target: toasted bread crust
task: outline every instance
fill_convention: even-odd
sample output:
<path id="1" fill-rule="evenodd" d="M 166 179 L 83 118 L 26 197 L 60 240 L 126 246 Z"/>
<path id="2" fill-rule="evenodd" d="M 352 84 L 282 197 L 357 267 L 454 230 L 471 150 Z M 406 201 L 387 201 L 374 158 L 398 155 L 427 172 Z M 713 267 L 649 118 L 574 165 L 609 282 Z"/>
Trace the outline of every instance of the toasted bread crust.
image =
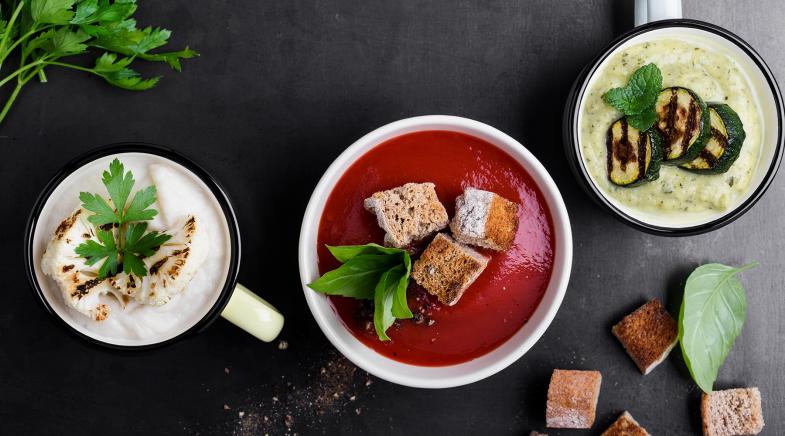
<path id="1" fill-rule="evenodd" d="M 470 248 L 455 241 L 450 237 L 440 232 L 429 245 L 414 264 L 412 272 L 412 276 L 416 282 L 439 300 L 442 304 L 451 305 L 456 304 L 467 288 L 471 285 L 487 266 L 488 259 Z"/>
<path id="2" fill-rule="evenodd" d="M 467 188 L 462 195 L 456 199 L 456 213 L 450 224 L 451 230 L 456 239 L 460 242 L 500 251 L 508 250 L 513 244 L 518 227 L 518 205 L 501 197 L 494 193 L 473 188 Z"/>
<path id="3" fill-rule="evenodd" d="M 651 436 L 626 410 L 619 417 L 606 431 L 602 433 L 602 436 Z"/>
<path id="4" fill-rule="evenodd" d="M 485 228 L 486 239 L 494 246 L 497 251 L 503 251 L 509 249 L 513 244 L 518 227 L 518 205 L 495 194 L 490 208 Z"/>
<path id="5" fill-rule="evenodd" d="M 666 358 L 677 342 L 678 338 L 678 327 L 676 322 L 665 309 L 658 299 L 653 299 L 625 317 L 612 328 L 612 332 L 620 341 L 629 355 L 643 374 L 647 374 L 662 361 Z"/>
<path id="6" fill-rule="evenodd" d="M 756 387 L 747 388 L 731 389 L 713 392 L 709 394 L 703 393 L 701 401 L 701 412 L 703 424 L 703 431 L 705 436 L 755 435 L 761 432 L 764 426 L 760 390 Z"/>
<path id="7" fill-rule="evenodd" d="M 600 371 L 560 370 L 555 368 L 550 381 L 547 398 L 546 413 L 546 425 L 550 428 L 591 428 L 594 422 L 602 377 Z"/>
<path id="8" fill-rule="evenodd" d="M 376 214 L 379 226 L 386 232 L 385 239 L 385 245 L 402 248 L 414 241 L 422 239 L 446 227 L 450 221 L 445 208 L 439 200 L 433 183 L 408 183 L 404 185 L 388 190 L 375 193 L 364 201 L 364 207 L 369 211 Z"/>

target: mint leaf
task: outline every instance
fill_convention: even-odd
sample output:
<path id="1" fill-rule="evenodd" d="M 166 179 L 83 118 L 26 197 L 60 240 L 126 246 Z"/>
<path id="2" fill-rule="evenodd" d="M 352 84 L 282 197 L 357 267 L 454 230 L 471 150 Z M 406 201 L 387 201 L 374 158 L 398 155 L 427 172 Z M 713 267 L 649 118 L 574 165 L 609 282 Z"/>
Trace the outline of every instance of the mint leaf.
<path id="1" fill-rule="evenodd" d="M 626 116 L 628 123 L 632 126 L 642 131 L 644 131 L 651 127 L 656 121 L 657 115 L 655 108 L 652 105 L 652 107 L 639 114 L 631 115 Z"/>
<path id="2" fill-rule="evenodd" d="M 655 104 L 662 86 L 662 77 L 661 72 L 655 64 L 651 63 L 641 67 L 633 73 L 625 87 L 609 89 L 603 96 L 604 101 L 628 116 L 629 123 L 640 130 L 647 130 L 656 120 Z"/>
<path id="3" fill-rule="evenodd" d="M 74 6 L 75 0 L 32 0 L 30 3 L 30 12 L 33 22 L 40 24 L 51 24 L 64 25 L 69 23 L 74 16 L 74 11 L 70 9 Z"/>
<path id="4" fill-rule="evenodd" d="M 75 248 L 75 253 L 86 259 L 86 264 L 89 266 L 93 265 L 103 259 L 106 259 L 99 269 L 98 279 L 102 280 L 107 277 L 117 274 L 118 268 L 118 251 L 115 242 L 113 232 L 98 229 L 97 234 L 100 243 L 93 240 L 88 240 Z"/>
<path id="5" fill-rule="evenodd" d="M 693 379 L 704 392 L 710 393 L 720 368 L 741 331 L 746 317 L 746 299 L 744 289 L 736 276 L 739 272 L 755 267 L 757 263 L 748 264 L 739 268 L 714 263 L 700 266 L 691 273 L 686 283 L 679 318 L 679 338 L 683 355 Z"/>
<path id="6" fill-rule="evenodd" d="M 82 203 L 83 208 L 94 213 L 94 214 L 87 218 L 89 222 L 97 226 L 113 223 L 120 223 L 120 219 L 114 209 L 99 195 L 85 192 L 81 192 L 79 197 Z"/>

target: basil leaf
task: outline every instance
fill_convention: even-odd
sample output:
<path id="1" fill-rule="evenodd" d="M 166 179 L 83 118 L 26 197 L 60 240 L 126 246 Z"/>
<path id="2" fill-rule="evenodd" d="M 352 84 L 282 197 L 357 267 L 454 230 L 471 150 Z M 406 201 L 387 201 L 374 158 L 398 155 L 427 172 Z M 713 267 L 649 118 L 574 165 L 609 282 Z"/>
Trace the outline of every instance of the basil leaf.
<path id="1" fill-rule="evenodd" d="M 736 276 L 739 272 L 755 267 L 757 262 L 739 268 L 713 263 L 698 267 L 687 279 L 679 319 L 679 336 L 680 344 L 685 361 L 694 380 L 704 392 L 711 392 L 719 370 L 730 351 L 736 338 L 741 332 L 746 316 L 746 302 L 745 291 Z"/>
<path id="2" fill-rule="evenodd" d="M 382 274 L 397 264 L 399 260 L 397 256 L 362 254 L 351 258 L 340 267 L 326 273 L 318 279 L 307 285 L 313 290 L 331 295 L 338 295 L 360 299 L 374 299 L 374 289 L 376 288 Z"/>
<path id="3" fill-rule="evenodd" d="M 398 288 L 402 269 L 400 265 L 383 273 L 379 280 L 374 293 L 374 325 L 379 339 L 383 341 L 388 341 L 391 339 L 387 336 L 386 331 L 394 322 L 396 317 L 393 313 L 393 308 L 395 296 Z"/>
<path id="4" fill-rule="evenodd" d="M 394 295 L 393 300 L 392 313 L 396 318 L 403 319 L 409 319 L 413 317 L 413 314 L 408 306 L 407 295 L 407 291 L 409 280 L 409 275 L 407 274 L 400 277 Z"/>
<path id="5" fill-rule="evenodd" d="M 386 254 L 391 255 L 405 253 L 408 257 L 408 252 L 402 249 L 390 248 L 371 243 L 372 244 L 347 246 L 331 246 L 327 245 L 328 249 L 337 260 L 343 263 L 360 254 Z"/>

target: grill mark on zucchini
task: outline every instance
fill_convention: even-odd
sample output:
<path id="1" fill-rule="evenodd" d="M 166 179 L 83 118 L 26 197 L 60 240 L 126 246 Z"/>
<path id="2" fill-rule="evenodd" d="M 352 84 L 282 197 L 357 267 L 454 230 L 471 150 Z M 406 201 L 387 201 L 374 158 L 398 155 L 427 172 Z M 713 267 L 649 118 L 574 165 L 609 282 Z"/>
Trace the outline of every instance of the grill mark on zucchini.
<path id="1" fill-rule="evenodd" d="M 611 147 L 613 152 L 612 151 L 613 158 L 619 161 L 621 170 L 626 172 L 627 164 L 631 161 L 633 148 L 629 140 L 629 127 L 626 118 L 622 118 L 620 121 L 622 132 L 617 147 Z M 613 136 L 613 127 L 608 132 L 608 141 L 612 144 L 614 139 Z M 609 165 L 612 165 L 612 161 L 609 161 Z"/>
<path id="2" fill-rule="evenodd" d="M 641 132 L 634 127 L 629 125 L 625 118 L 621 118 L 613 123 L 608 130 L 606 139 L 607 155 L 607 170 L 609 180 L 615 185 L 625 187 L 632 187 L 658 178 L 661 158 L 661 138 L 659 134 L 651 129 L 645 132 Z"/>
<path id="3" fill-rule="evenodd" d="M 678 87 L 664 88 L 658 98 L 656 107 L 657 115 L 656 129 L 664 136 L 663 151 L 665 163 L 677 164 L 691 161 L 700 154 L 709 137 L 709 121 L 705 103 L 693 92 L 686 88 Z"/>
<path id="4" fill-rule="evenodd" d="M 741 121 L 737 114 L 728 105 L 717 103 L 709 103 L 708 108 L 710 123 L 710 136 L 705 147 L 695 160 L 680 165 L 680 168 L 703 174 L 720 174 L 726 172 L 740 155 L 742 145 L 746 137 Z"/>
<path id="5" fill-rule="evenodd" d="M 671 88 L 671 95 L 669 103 L 668 116 L 665 129 L 661 132 L 664 136 L 663 151 L 666 158 L 671 154 L 674 133 L 676 132 L 676 127 L 677 103 L 678 95 L 675 88 Z"/>

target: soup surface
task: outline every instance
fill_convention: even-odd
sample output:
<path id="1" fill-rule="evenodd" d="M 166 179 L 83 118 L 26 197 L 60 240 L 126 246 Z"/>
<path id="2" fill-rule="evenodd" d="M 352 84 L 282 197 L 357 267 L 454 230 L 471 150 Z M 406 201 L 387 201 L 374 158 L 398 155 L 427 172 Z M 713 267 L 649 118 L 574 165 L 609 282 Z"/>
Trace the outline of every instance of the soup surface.
<path id="1" fill-rule="evenodd" d="M 513 247 L 501 253 L 479 249 L 491 258 L 487 268 L 454 306 L 444 306 L 412 280 L 408 292 L 408 302 L 416 318 L 398 321 L 387 331 L 392 341 L 384 342 L 379 340 L 372 323 L 373 305 L 368 302 L 337 296 L 330 297 L 336 311 L 348 329 L 362 342 L 385 356 L 406 363 L 427 366 L 441 366 L 465 362 L 487 353 L 506 341 L 526 323 L 537 307 L 550 280 L 554 256 L 553 224 L 543 196 L 531 178 L 513 158 L 492 144 L 468 135 L 444 131 L 423 131 L 396 137 L 372 149 L 350 167 L 335 186 L 328 199 L 321 219 L 318 237 L 319 268 L 322 274 L 339 266 L 324 245 L 350 245 L 383 242 L 383 234 L 374 215 L 363 208 L 363 200 L 375 192 L 392 188 L 411 182 L 434 182 L 438 196 L 452 218 L 456 199 L 468 186 L 491 191 L 519 204 L 519 227 Z M 422 251 L 429 241 L 422 241 L 414 251 Z"/>
<path id="2" fill-rule="evenodd" d="M 748 191 L 760 154 L 762 135 L 762 116 L 748 77 L 738 62 L 728 55 L 728 50 L 713 46 L 708 41 L 670 38 L 651 41 L 630 46 L 613 55 L 594 76 L 586 91 L 580 119 L 580 148 L 584 164 L 595 184 L 608 196 L 625 206 L 650 213 L 666 221 L 673 219 L 675 210 L 698 218 L 715 216 L 734 206 Z M 619 187 L 608 181 L 606 140 L 608 127 L 622 115 L 602 99 L 603 94 L 612 88 L 625 86 L 634 71 L 648 63 L 655 63 L 662 70 L 663 87 L 680 86 L 690 88 L 706 101 L 729 104 L 738 114 L 746 132 L 746 139 L 737 160 L 726 173 L 714 175 L 696 174 L 666 164 L 661 167 L 659 179 L 633 188 Z"/>
<path id="3" fill-rule="evenodd" d="M 210 190 L 198 177 L 181 165 L 162 157 L 144 153 L 122 153 L 98 159 L 89 163 L 73 172 L 53 191 L 43 208 L 36 228 L 33 253 L 36 263 L 36 274 L 45 296 L 55 312 L 69 324 L 82 333 L 105 342 L 120 345 L 145 345 L 164 341 L 180 334 L 195 324 L 208 313 L 217 300 L 226 280 L 230 261 L 230 247 L 229 228 L 220 206 Z M 128 170 L 132 171 L 135 179 L 134 192 L 153 184 L 152 171 L 157 174 L 157 201 L 151 206 L 160 212 L 150 223 L 150 229 L 164 231 L 189 214 L 197 215 L 208 234 L 210 247 L 206 259 L 185 290 L 162 306 L 143 305 L 132 300 L 124 309 L 113 295 L 102 295 L 101 302 L 110 306 L 111 314 L 105 321 L 94 321 L 65 304 L 62 294 L 55 281 L 40 271 L 40 260 L 59 223 L 80 205 L 79 193 L 85 191 L 106 196 L 106 189 L 101 181 L 101 175 L 115 157 L 119 158 Z"/>

